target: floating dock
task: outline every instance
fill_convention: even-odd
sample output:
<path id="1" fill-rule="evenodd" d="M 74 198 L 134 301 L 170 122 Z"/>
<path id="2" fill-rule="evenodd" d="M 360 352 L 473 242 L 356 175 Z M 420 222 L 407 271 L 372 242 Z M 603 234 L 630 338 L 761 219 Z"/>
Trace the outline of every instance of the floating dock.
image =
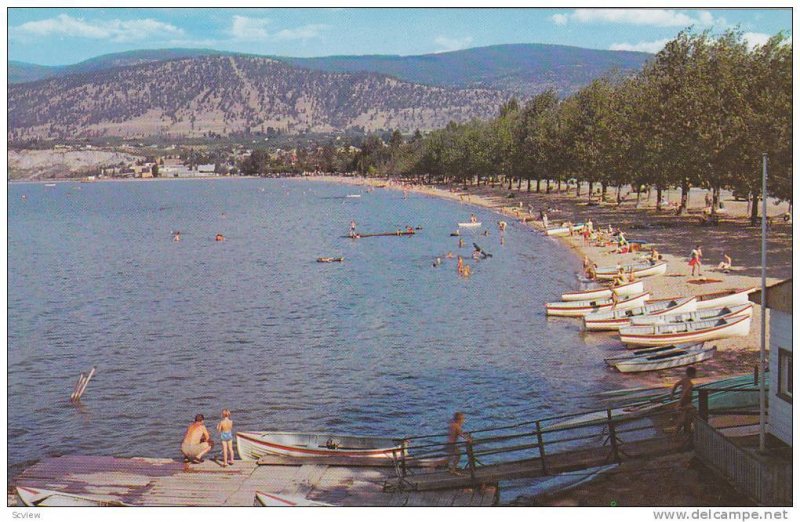
<path id="1" fill-rule="evenodd" d="M 498 492 L 496 485 L 428 491 L 384 491 L 386 483 L 397 477 L 394 467 L 374 467 L 301 463 L 294 459 L 283 460 L 275 458 L 260 461 L 236 461 L 233 466 L 223 467 L 211 459 L 199 464 L 188 464 L 172 459 L 144 458 L 120 458 L 104 456 L 63 456 L 45 459 L 23 471 L 14 481 L 14 485 L 54 490 L 102 499 L 115 500 L 138 506 L 253 506 L 256 491 L 289 495 L 300 495 L 312 500 L 340 506 L 489 506 L 497 504 Z"/>

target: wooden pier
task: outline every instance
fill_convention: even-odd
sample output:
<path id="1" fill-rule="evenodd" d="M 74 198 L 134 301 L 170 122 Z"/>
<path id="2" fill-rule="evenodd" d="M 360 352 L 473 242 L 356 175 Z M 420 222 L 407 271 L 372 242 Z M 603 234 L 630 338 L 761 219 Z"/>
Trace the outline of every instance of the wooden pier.
<path id="1" fill-rule="evenodd" d="M 253 506 L 256 491 L 305 496 L 309 499 L 339 506 L 491 506 L 497 502 L 497 487 L 493 483 L 482 487 L 463 487 L 428 492 L 412 491 L 384 491 L 385 482 L 397 476 L 393 467 L 348 466 L 298 462 L 294 459 L 283 462 L 277 457 L 261 463 L 237 460 L 233 466 L 223 467 L 210 459 L 198 464 L 188 464 L 170 459 L 140 458 L 120 458 L 100 456 L 63 456 L 45 459 L 22 472 L 14 481 L 15 485 L 54 490 L 141 506 Z"/>

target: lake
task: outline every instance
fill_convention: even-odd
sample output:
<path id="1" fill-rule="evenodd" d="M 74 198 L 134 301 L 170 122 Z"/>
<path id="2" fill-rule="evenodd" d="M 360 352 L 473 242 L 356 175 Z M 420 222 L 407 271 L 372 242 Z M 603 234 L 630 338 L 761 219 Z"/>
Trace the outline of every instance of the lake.
<path id="1" fill-rule="evenodd" d="M 418 195 L 299 180 L 201 179 L 81 183 L 8 185 L 8 437 L 10 474 L 26 463 L 57 454 L 177 457 L 183 432 L 195 414 L 202 411 L 213 428 L 223 408 L 231 408 L 236 430 L 324 431 L 395 436 L 443 432 L 454 410 L 466 411 L 468 430 L 594 407 L 593 393 L 625 384 L 601 362 L 612 339 L 582 336 L 577 319 L 546 320 L 543 303 L 575 287 L 579 261 L 561 245 L 519 224 L 511 223 L 501 246 L 496 223 L 502 217 L 492 211 Z M 423 227 L 416 236 L 345 239 L 352 218 L 362 233 L 392 231 L 404 226 Z M 474 211 L 491 235 L 464 232 L 464 249 L 449 234 Z M 67 401 L 79 374 L 95 365 L 98 369 L 79 407 Z M 454 259 L 433 268 L 432 261 L 450 251 L 465 256 L 474 271 L 468 280 L 457 276 Z M 470 258 L 473 240 L 493 257 L 476 262 Z M 345 263 L 317 264 L 319 256 L 345 257 Z M 182 241 L 172 242 L 172 231 L 181 231 Z M 225 242 L 213 241 L 216 233 L 225 234 Z"/>

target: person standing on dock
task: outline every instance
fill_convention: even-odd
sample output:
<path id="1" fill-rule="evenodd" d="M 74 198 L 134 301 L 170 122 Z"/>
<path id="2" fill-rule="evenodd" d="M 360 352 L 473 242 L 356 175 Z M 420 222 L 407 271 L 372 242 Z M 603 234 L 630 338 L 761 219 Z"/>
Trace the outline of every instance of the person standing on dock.
<path id="1" fill-rule="evenodd" d="M 448 469 L 450 473 L 457 474 L 458 465 L 461 457 L 461 452 L 458 443 L 458 439 L 460 438 L 468 442 L 472 441 L 471 436 L 463 431 L 463 426 L 465 419 L 463 412 L 456 412 L 449 424 L 448 431 L 447 445 L 448 461 Z"/>
<path id="2" fill-rule="evenodd" d="M 230 410 L 224 409 L 222 412 L 222 420 L 217 425 L 217 430 L 220 434 L 220 438 L 223 452 L 223 467 L 234 464 L 233 441 L 233 423 L 231 419 L 231 415 Z"/>
<path id="3" fill-rule="evenodd" d="M 692 379 L 696 376 L 696 369 L 690 366 L 686 370 L 685 376 L 673 386 L 670 395 L 670 399 L 672 399 L 677 389 L 681 387 L 681 393 L 678 405 L 679 414 L 675 426 L 675 437 L 683 427 L 684 435 L 688 435 L 691 432 L 693 419 L 695 409 L 692 403 L 693 385 Z"/>
<path id="4" fill-rule="evenodd" d="M 204 416 L 201 414 L 197 414 L 193 423 L 190 424 L 184 436 L 181 446 L 181 452 L 187 461 L 193 463 L 198 463 L 203 462 L 203 457 L 212 449 L 213 445 L 210 435 L 204 424 Z"/>

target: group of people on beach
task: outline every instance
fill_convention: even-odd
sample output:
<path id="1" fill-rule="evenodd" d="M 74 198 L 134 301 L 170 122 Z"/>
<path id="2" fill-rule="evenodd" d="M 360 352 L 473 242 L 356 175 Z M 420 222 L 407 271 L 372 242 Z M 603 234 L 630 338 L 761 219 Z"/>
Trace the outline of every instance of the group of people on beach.
<path id="1" fill-rule="evenodd" d="M 180 449 L 185 461 L 189 463 L 200 463 L 204 461 L 204 457 L 213 449 L 214 443 L 209 432 L 204 423 L 205 419 L 203 414 L 197 414 L 185 432 Z M 227 409 L 223 409 L 221 419 L 217 424 L 216 429 L 219 434 L 222 447 L 223 457 L 222 466 L 234 465 L 233 438 L 233 422 L 231 418 L 231 412 Z"/>

